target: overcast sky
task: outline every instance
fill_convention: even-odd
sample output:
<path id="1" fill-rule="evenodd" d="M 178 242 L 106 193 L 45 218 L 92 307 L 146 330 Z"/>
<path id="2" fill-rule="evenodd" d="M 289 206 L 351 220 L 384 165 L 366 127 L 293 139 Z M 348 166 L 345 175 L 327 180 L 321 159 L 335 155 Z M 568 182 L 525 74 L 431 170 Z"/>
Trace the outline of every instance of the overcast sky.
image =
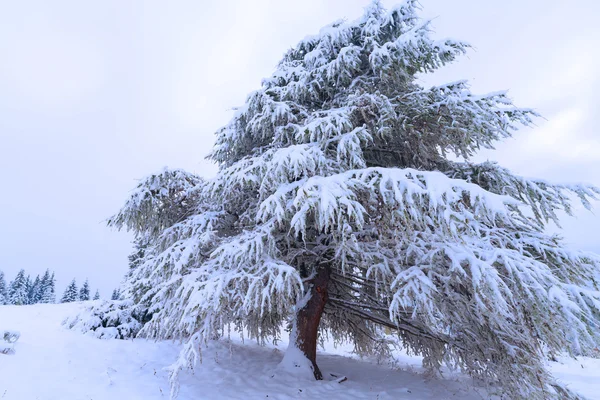
<path id="1" fill-rule="evenodd" d="M 0 267 L 11 280 L 20 267 L 35 275 L 50 267 L 57 272 L 60 296 L 65 284 L 74 277 L 80 282 L 85 278 L 106 297 L 119 283 L 127 267 L 131 236 L 109 230 L 103 221 L 118 210 L 138 179 L 165 166 L 184 168 L 205 176 L 212 176 L 217 168 L 203 160 L 213 143 L 213 133 L 231 117 L 231 108 L 243 103 L 247 93 L 259 87 L 261 78 L 269 76 L 283 53 L 305 36 L 340 18 L 356 19 L 370 0 L 144 1 L 0 0 Z M 596 121 L 600 110 L 600 31 L 597 20 L 600 4 L 597 0 L 512 0 L 496 1 L 464 0 L 422 0 L 424 17 L 433 18 L 437 36 L 468 40 L 476 49 L 460 61 L 423 80 L 424 85 L 469 78 L 474 92 L 484 93 L 508 88 L 517 105 L 535 108 L 545 116 L 536 129 L 523 129 L 512 139 L 480 157 L 494 159 L 518 173 L 560 182 L 579 181 L 600 185 L 600 132 Z M 578 211 L 578 218 L 564 221 L 564 236 L 575 247 L 600 252 L 600 217 Z M 395 1 L 383 1 L 390 7 Z"/>

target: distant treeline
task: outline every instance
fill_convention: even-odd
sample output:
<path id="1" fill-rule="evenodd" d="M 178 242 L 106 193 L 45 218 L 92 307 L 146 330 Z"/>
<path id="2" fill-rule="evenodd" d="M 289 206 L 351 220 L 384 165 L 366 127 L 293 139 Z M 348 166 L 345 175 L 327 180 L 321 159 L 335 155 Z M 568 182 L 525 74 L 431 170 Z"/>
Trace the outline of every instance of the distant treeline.
<path id="1" fill-rule="evenodd" d="M 22 269 L 17 274 L 14 280 L 7 284 L 4 273 L 0 270 L 0 305 L 25 305 L 43 303 L 57 303 L 55 284 L 55 273 L 48 270 L 41 276 L 37 275 L 34 279 Z M 63 303 L 78 301 L 86 301 L 91 299 L 96 300 L 101 298 L 97 289 L 92 299 L 90 295 L 90 286 L 87 279 L 79 289 L 75 279 L 73 279 L 58 302 Z M 112 295 L 113 299 L 118 299 L 120 296 L 119 290 L 115 290 Z"/>

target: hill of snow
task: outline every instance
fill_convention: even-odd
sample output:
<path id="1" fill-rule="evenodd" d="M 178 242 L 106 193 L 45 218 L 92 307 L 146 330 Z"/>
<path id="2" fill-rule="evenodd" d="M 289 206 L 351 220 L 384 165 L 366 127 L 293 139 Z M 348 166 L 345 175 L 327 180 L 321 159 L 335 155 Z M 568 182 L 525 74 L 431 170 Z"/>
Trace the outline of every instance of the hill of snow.
<path id="1" fill-rule="evenodd" d="M 149 400 L 169 398 L 169 387 L 165 367 L 174 362 L 179 352 L 179 345 L 171 342 L 155 342 L 139 339 L 125 341 L 119 340 L 100 340 L 67 330 L 60 323 L 68 316 L 77 312 L 82 303 L 56 305 L 0 306 L 0 330 L 10 329 L 21 331 L 21 338 L 15 345 L 15 354 L 0 356 L 0 400 Z M 326 345 L 326 352 L 319 355 L 320 367 L 330 379 L 326 381 L 299 380 L 282 372 L 274 373 L 287 344 L 284 340 L 276 345 L 262 347 L 234 336 L 229 342 L 213 343 L 203 351 L 203 361 L 193 372 L 182 375 L 179 400 L 218 399 L 308 399 L 316 398 L 342 399 L 410 399 L 415 400 L 486 399 L 483 389 L 473 389 L 468 378 L 446 373 L 444 379 L 427 377 L 422 372 L 419 358 L 399 354 L 396 366 L 378 365 L 372 360 L 359 360 L 352 356 L 349 348 L 336 348 Z M 590 399 L 600 399 L 600 360 L 583 358 L 576 361 L 564 360 L 551 366 L 556 376 Z M 332 375 L 348 377 L 340 384 Z"/>

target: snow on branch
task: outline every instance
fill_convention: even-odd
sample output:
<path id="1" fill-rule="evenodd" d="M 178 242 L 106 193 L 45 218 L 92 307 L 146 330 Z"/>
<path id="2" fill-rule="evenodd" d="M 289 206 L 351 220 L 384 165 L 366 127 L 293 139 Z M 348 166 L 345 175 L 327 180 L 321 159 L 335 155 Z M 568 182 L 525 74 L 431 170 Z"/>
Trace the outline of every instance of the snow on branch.
<path id="1" fill-rule="evenodd" d="M 108 225 L 119 229 L 124 228 L 151 235 L 157 235 L 174 223 L 193 212 L 194 198 L 202 179 L 182 170 L 170 170 L 165 168 L 161 173 L 151 175 L 142 180 L 133 192 L 120 212 L 108 220 Z"/>
<path id="2" fill-rule="evenodd" d="M 453 224 L 465 220 L 457 211 L 464 211 L 466 205 L 473 210 L 473 214 L 487 217 L 487 221 L 493 223 L 498 216 L 505 217 L 508 211 L 506 204 L 519 204 L 516 200 L 508 196 L 497 195 L 486 191 L 476 185 L 461 180 L 451 179 L 439 172 L 418 171 L 413 169 L 367 168 L 358 170 L 352 170 L 325 177 L 316 176 L 281 187 L 263 202 L 257 215 L 258 220 L 284 220 L 283 214 L 287 212 L 291 227 L 297 235 L 306 233 L 308 217 L 314 215 L 315 228 L 321 231 L 336 230 L 346 223 L 350 223 L 357 230 L 363 229 L 366 213 L 366 203 L 375 201 L 398 207 L 395 216 L 403 221 L 407 228 L 416 228 L 434 224 L 442 230 L 446 225 L 449 233 L 457 235 L 459 231 Z M 361 198 L 363 193 L 369 193 L 368 198 Z M 461 210 L 452 210 L 461 203 Z"/>
<path id="3" fill-rule="evenodd" d="M 600 189 L 590 185 L 580 184 L 554 184 L 538 179 L 529 179 L 513 174 L 508 170 L 493 162 L 485 162 L 480 164 L 448 162 L 446 174 L 451 177 L 465 180 L 474 183 L 491 192 L 511 196 L 528 206 L 538 223 L 543 225 L 551 221 L 560 226 L 556 211 L 561 210 L 572 216 L 571 194 L 577 196 L 586 209 L 591 209 L 590 200 L 598 200 L 600 196 Z"/>

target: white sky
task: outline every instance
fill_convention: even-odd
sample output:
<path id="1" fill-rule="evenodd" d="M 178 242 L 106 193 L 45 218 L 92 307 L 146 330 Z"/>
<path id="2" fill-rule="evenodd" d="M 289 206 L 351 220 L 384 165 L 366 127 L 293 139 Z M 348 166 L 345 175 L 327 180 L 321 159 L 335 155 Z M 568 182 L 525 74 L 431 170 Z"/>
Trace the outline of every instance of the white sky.
<path id="1" fill-rule="evenodd" d="M 227 1 L 183 0 L 177 2 L 109 0 L 90 2 L 71 0 L 0 0 L 0 255 L 0 267 L 10 280 L 21 267 L 34 275 L 49 267 L 57 272 L 59 291 L 75 276 L 80 284 L 85 278 L 105 296 L 119 283 L 127 267 L 130 235 L 108 230 L 103 221 L 120 208 L 136 180 L 165 166 L 185 168 L 207 177 L 217 169 L 203 160 L 213 142 L 213 133 L 230 119 L 230 108 L 242 104 L 248 92 L 259 87 L 261 78 L 270 75 L 284 51 L 334 19 L 358 17 L 369 0 L 247 0 Z M 597 18 L 600 14 L 600 2 L 593 0 L 507 0 L 501 1 L 461 0 L 422 0 L 423 15 L 433 19 L 438 36 L 468 40 L 477 50 L 423 82 L 427 85 L 469 78 L 476 93 L 508 89 L 518 105 L 535 108 L 545 116 L 536 129 L 523 129 L 515 138 L 481 157 L 494 159 L 518 173 L 561 182 L 578 181 L 600 184 L 600 132 L 595 118 L 600 111 L 600 33 Z M 578 218 L 564 221 L 565 237 L 576 247 L 600 252 L 600 218 L 588 213 L 578 213 Z"/>

